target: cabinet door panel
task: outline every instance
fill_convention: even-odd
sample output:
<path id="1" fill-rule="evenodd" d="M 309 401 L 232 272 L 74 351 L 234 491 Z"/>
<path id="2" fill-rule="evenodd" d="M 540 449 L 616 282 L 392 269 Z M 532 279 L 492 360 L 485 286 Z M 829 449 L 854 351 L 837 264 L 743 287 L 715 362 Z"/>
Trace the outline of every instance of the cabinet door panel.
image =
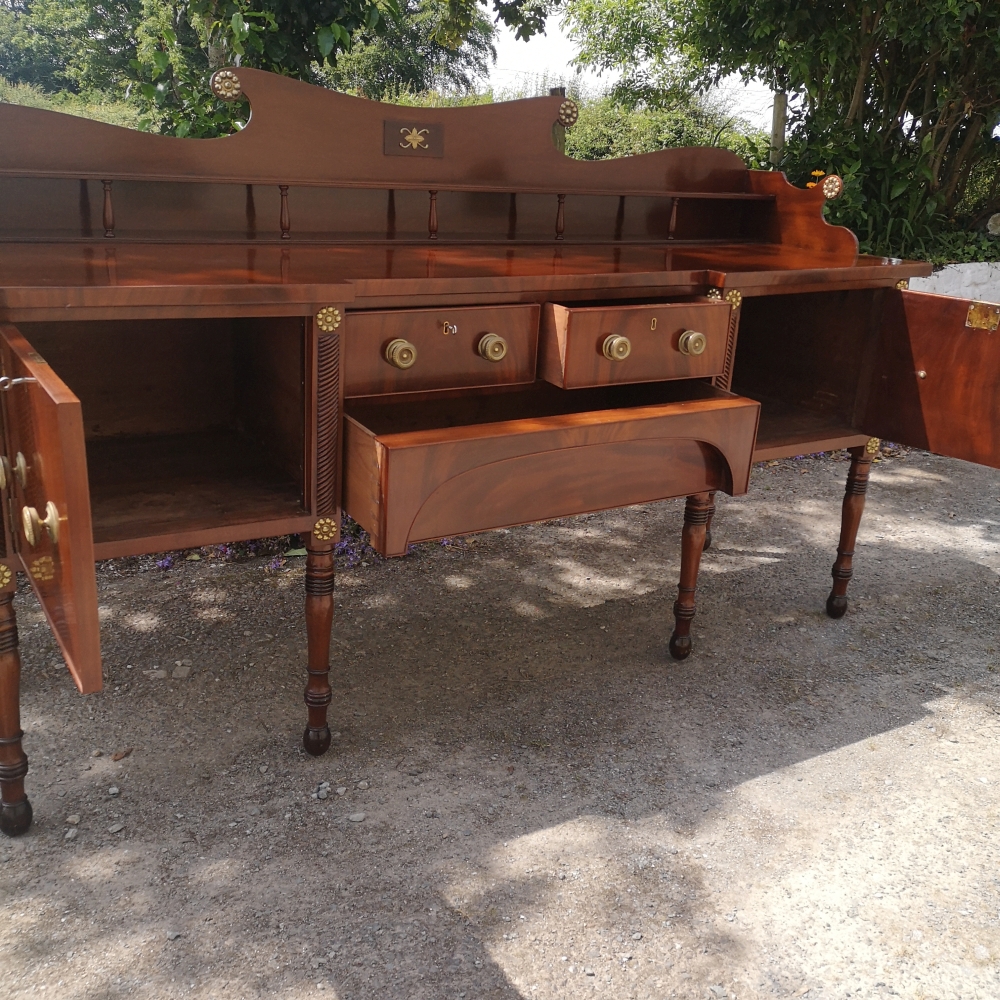
<path id="1" fill-rule="evenodd" d="M 862 429 L 871 435 L 1000 469 L 1000 330 L 989 330 L 993 307 L 963 299 L 921 292 L 892 290 L 886 294 L 880 337 Z"/>
<path id="2" fill-rule="evenodd" d="M 16 470 L 18 453 L 24 456 L 23 484 L 16 472 L 12 476 L 12 531 L 21 560 L 79 689 L 85 693 L 101 689 L 102 681 L 97 600 L 90 504 L 81 408 L 80 402 L 14 326 L 0 325 L 0 359 L 4 377 L 34 380 L 11 386 L 3 395 L 9 459 Z M 33 545 L 27 538 L 22 517 L 26 507 L 34 508 L 43 519 L 49 503 L 55 506 L 54 518 L 58 525 L 55 540 L 46 525 L 35 525 Z"/>

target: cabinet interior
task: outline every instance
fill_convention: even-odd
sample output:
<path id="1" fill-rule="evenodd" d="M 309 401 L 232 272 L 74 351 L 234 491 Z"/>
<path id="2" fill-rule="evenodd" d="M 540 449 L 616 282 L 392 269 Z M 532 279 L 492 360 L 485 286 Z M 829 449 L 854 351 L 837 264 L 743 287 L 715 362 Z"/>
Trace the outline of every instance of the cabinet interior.
<path id="1" fill-rule="evenodd" d="M 176 534 L 179 547 L 185 534 L 219 528 L 221 537 L 233 538 L 226 526 L 277 521 L 307 514 L 305 455 L 305 326 L 300 318 L 252 319 L 211 319 L 98 321 L 18 324 L 23 334 L 82 403 L 95 544 Z"/>

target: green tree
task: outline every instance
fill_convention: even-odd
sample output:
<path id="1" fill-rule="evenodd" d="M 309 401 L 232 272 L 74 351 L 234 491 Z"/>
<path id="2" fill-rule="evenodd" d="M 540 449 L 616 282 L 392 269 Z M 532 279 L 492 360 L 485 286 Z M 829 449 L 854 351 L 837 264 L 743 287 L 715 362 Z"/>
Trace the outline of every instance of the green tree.
<path id="1" fill-rule="evenodd" d="M 484 10 L 476 10 L 463 44 L 454 50 L 440 41 L 440 28 L 448 16 L 448 0 L 407 0 L 398 13 L 386 16 L 384 30 L 361 36 L 348 51 L 341 53 L 333 66 L 320 72 L 323 82 L 335 89 L 349 91 L 377 100 L 397 99 L 404 93 L 416 94 L 434 90 L 463 93 L 471 92 L 477 80 L 487 75 L 491 63 L 496 57 L 494 42 L 496 29 Z"/>
<path id="2" fill-rule="evenodd" d="M 831 219 L 855 227 L 867 249 L 877 252 L 918 252 L 944 224 L 964 213 L 979 218 L 1000 208 L 1000 156 L 992 134 L 1000 118 L 1000 5 L 983 0 L 856 0 L 751 0 L 568 0 L 571 29 L 583 43 L 582 59 L 593 66 L 622 69 L 637 51 L 648 73 L 681 72 L 685 78 L 706 87 L 730 73 L 757 78 L 792 96 L 791 130 L 782 166 L 794 181 L 804 183 L 813 169 L 841 173 L 847 184 L 844 198 L 830 206 Z"/>

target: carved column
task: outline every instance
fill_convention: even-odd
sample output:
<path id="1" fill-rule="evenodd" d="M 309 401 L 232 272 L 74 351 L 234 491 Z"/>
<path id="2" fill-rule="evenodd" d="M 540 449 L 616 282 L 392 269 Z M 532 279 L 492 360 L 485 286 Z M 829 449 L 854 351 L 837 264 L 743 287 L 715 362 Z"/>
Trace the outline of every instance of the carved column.
<path id="1" fill-rule="evenodd" d="M 24 791 L 24 778 L 28 770 L 28 762 L 22 748 L 23 733 L 20 727 L 20 679 L 21 667 L 18 649 L 18 639 L 12 591 L 0 593 L 0 801 L 0 832 L 9 836 L 16 836 L 26 832 L 32 823 L 32 809 Z"/>
<path id="2" fill-rule="evenodd" d="M 700 560 L 704 547 L 708 524 L 714 512 L 713 493 L 701 493 L 687 497 L 682 537 L 681 571 L 677 598 L 673 607 L 675 627 L 669 643 L 669 650 L 672 657 L 678 660 L 685 659 L 690 653 L 693 645 L 690 636 L 691 623 L 695 615 L 695 597 Z"/>
<path id="3" fill-rule="evenodd" d="M 853 557 L 860 521 L 863 513 L 872 460 L 880 447 L 880 440 L 872 437 L 866 445 L 849 449 L 851 458 L 842 510 L 842 525 L 837 557 L 832 570 L 833 586 L 826 603 L 827 615 L 836 619 L 844 615 L 848 606 L 847 589 L 853 574 Z"/>

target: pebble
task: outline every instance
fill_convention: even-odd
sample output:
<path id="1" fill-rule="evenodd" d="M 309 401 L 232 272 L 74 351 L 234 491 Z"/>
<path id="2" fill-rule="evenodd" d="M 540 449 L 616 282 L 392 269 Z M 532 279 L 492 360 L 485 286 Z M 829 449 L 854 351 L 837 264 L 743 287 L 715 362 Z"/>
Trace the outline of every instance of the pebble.
<path id="1" fill-rule="evenodd" d="M 643 938 L 643 933 L 637 932 L 632 934 L 632 940 L 638 941 Z"/>
<path id="2" fill-rule="evenodd" d="M 187 679 L 191 673 L 191 667 L 187 665 L 179 665 L 174 667 L 172 674 L 172 679 L 177 680 Z"/>
<path id="3" fill-rule="evenodd" d="M 357 788 L 364 790 L 369 788 L 369 783 L 366 781 L 359 781 Z"/>
<path id="4" fill-rule="evenodd" d="M 168 941 L 175 941 L 181 937 L 181 932 L 177 931 L 171 931 L 166 934 Z"/>
<path id="5" fill-rule="evenodd" d="M 112 834 L 116 834 L 124 830 L 125 826 L 124 822 L 117 822 L 108 827 L 108 832 Z"/>
<path id="6" fill-rule="evenodd" d="M 152 680 L 159 680 L 166 679 L 168 675 L 166 669 L 154 669 L 143 672 Z"/>
<path id="7" fill-rule="evenodd" d="M 321 789 L 315 794 L 317 798 L 322 800 L 327 798 L 329 793 L 327 789 Z"/>
<path id="8" fill-rule="evenodd" d="M 69 841 L 75 840 L 79 832 L 77 828 L 72 827 L 66 831 L 64 835 L 64 840 Z"/>
<path id="9" fill-rule="evenodd" d="M 268 766 L 266 765 L 262 765 L 258 767 L 261 774 L 265 774 L 268 770 Z"/>
<path id="10" fill-rule="evenodd" d="M 357 813 L 353 813 L 348 816 L 349 821 L 353 823 L 359 823 L 365 820 L 366 816 L 365 812 L 359 812 Z"/>
<path id="11" fill-rule="evenodd" d="M 66 823 L 72 826 L 76 826 L 79 825 L 81 817 L 77 814 L 73 814 L 66 818 Z"/>
<path id="12" fill-rule="evenodd" d="M 335 791 L 338 796 L 344 795 L 348 789 L 344 786 L 339 786 Z"/>
<path id="13" fill-rule="evenodd" d="M 108 790 L 109 796 L 114 797 L 118 796 L 121 792 L 117 786 L 111 786 Z"/>
<path id="14" fill-rule="evenodd" d="M 585 976 L 595 976 L 595 972 L 593 969 L 589 968 L 585 968 L 584 971 Z"/>
<path id="15" fill-rule="evenodd" d="M 94 758 L 98 758 L 103 755 L 103 751 L 100 749 L 96 749 L 92 751 L 91 756 Z"/>

